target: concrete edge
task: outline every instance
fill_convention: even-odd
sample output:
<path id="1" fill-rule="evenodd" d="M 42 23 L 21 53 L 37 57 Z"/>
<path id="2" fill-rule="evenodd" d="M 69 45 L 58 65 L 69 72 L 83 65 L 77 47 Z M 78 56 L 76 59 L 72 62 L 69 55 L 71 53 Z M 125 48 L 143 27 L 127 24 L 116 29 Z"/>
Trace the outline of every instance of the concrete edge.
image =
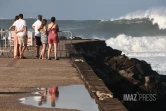
<path id="1" fill-rule="evenodd" d="M 113 99 L 113 94 L 107 87 L 104 83 L 104 81 L 100 79 L 90 66 L 88 64 L 82 56 L 81 57 L 78 53 L 76 54 L 70 54 L 71 59 L 74 65 L 78 71 L 82 80 L 84 81 L 85 86 L 88 90 L 92 98 L 94 98 L 96 102 L 98 105 L 100 111 L 128 111 L 126 107 L 118 100 L 120 99 L 114 98 Z M 73 49 L 75 53 L 75 51 L 77 50 Z"/>

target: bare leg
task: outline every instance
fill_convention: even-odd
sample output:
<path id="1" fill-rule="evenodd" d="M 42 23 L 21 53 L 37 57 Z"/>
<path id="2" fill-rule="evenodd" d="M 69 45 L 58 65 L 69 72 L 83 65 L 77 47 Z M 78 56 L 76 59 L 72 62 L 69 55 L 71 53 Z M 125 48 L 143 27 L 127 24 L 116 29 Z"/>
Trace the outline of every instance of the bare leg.
<path id="1" fill-rule="evenodd" d="M 43 46 L 42 53 L 43 51 L 42 55 L 42 59 L 45 59 L 45 52 L 47 44 L 43 44 Z"/>
<path id="2" fill-rule="evenodd" d="M 22 49 L 22 55 L 23 57 L 24 52 L 27 47 L 27 45 L 25 44 Z"/>
<path id="3" fill-rule="evenodd" d="M 54 51 L 55 59 L 57 59 L 57 44 L 54 43 Z"/>
<path id="4" fill-rule="evenodd" d="M 15 33 L 14 38 L 14 58 L 17 58 L 18 54 L 18 50 L 17 41 L 17 35 Z"/>
<path id="5" fill-rule="evenodd" d="M 50 59 L 50 54 L 52 46 L 52 44 L 49 44 L 48 51 L 48 59 Z"/>
<path id="6" fill-rule="evenodd" d="M 44 45 L 43 47 L 44 44 L 42 44 L 42 48 L 39 59 L 41 59 L 43 56 L 43 49 Z"/>
<path id="7" fill-rule="evenodd" d="M 40 58 L 45 59 L 45 56 L 46 44 L 42 44 L 42 48 Z"/>
<path id="8" fill-rule="evenodd" d="M 19 45 L 17 43 L 17 52 L 18 58 L 20 56 Z"/>
<path id="9" fill-rule="evenodd" d="M 19 46 L 20 58 L 24 57 L 23 56 L 22 49 L 22 44 L 19 44 Z"/>
<path id="10" fill-rule="evenodd" d="M 40 46 L 36 45 L 36 55 L 39 56 L 39 52 Z"/>
<path id="11" fill-rule="evenodd" d="M 22 49 L 22 52 L 24 52 L 27 47 L 27 45 L 24 45 Z"/>

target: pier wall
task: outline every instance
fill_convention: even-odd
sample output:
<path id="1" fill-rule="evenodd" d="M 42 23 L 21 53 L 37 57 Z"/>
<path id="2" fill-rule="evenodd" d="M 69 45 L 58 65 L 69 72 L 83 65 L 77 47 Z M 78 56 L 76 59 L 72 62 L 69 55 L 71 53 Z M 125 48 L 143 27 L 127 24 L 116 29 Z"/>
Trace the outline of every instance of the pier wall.
<path id="1" fill-rule="evenodd" d="M 134 58 L 130 58 L 124 55 L 121 55 L 122 51 L 112 48 L 106 45 L 105 41 L 99 40 L 80 40 L 80 42 L 73 42 L 72 49 L 69 53 L 75 65 L 88 89 L 91 94 L 96 100 L 99 106 L 102 111 L 113 111 L 111 110 L 124 111 L 128 110 L 133 111 L 147 110 L 156 111 L 162 111 L 166 110 L 166 108 L 164 104 L 166 100 L 166 94 L 162 91 L 166 91 L 166 86 L 163 84 L 166 84 L 166 76 L 160 75 L 155 71 L 153 71 L 150 65 L 145 61 Z M 155 95 L 155 99 L 153 101 L 149 101 L 149 99 L 143 99 L 137 98 L 137 101 L 125 101 L 123 97 L 126 94 L 135 94 L 137 93 L 144 95 Z M 99 96 L 104 95 L 106 95 L 102 98 Z M 65 47 L 68 47 L 67 43 Z"/>

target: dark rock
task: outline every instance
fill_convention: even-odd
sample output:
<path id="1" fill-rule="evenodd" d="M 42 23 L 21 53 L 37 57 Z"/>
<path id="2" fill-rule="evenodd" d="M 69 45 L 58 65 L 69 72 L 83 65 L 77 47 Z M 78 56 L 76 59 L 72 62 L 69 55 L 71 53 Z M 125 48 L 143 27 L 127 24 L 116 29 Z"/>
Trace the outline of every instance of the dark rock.
<path id="1" fill-rule="evenodd" d="M 131 111 L 136 111 L 145 110 L 149 109 L 155 111 L 156 108 L 165 109 L 162 111 L 166 110 L 166 108 L 164 104 L 166 101 L 166 76 L 162 75 L 160 75 L 155 71 L 153 71 L 150 65 L 146 61 L 135 59 L 137 58 L 129 58 L 125 55 L 121 55 L 122 51 L 117 50 L 110 47 L 106 46 L 105 41 L 95 41 L 89 42 L 90 41 L 87 42 L 74 44 L 74 48 L 76 52 L 85 58 L 86 61 L 92 66 L 94 70 L 99 69 L 103 73 L 96 72 L 100 78 L 101 77 L 108 85 L 108 87 L 116 96 L 118 98 L 123 101 L 122 95 L 125 94 L 129 93 L 133 94 L 137 92 L 141 93 L 152 94 L 156 94 L 156 99 L 158 100 L 152 103 L 139 102 L 139 101 L 134 103 L 132 102 L 124 102 L 128 108 L 129 109 L 131 109 Z M 101 76 L 104 72 L 105 75 Z M 160 103 L 164 105 L 159 105 Z"/>
<path id="2" fill-rule="evenodd" d="M 63 36 L 59 36 L 59 40 L 67 40 L 67 37 Z"/>

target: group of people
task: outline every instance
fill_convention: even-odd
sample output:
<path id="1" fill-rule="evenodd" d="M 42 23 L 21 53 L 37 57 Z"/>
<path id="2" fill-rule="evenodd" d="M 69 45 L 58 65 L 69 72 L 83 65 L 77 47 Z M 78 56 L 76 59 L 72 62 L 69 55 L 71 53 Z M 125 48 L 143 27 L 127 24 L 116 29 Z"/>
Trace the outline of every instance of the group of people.
<path id="1" fill-rule="evenodd" d="M 32 26 L 33 29 L 34 27 L 35 32 L 36 50 L 36 57 L 38 57 L 40 59 L 46 59 L 45 54 L 47 45 L 48 43 L 48 54 L 47 59 L 50 60 L 51 60 L 50 55 L 52 47 L 52 44 L 54 44 L 54 49 L 55 59 L 58 60 L 60 59 L 57 56 L 57 46 L 59 41 L 58 36 L 59 28 L 58 24 L 55 23 L 56 19 L 55 17 L 51 17 L 51 23 L 48 24 L 48 29 L 47 26 L 47 21 L 46 19 L 42 19 L 42 15 L 38 15 L 38 18 Z M 7 31 L 12 30 L 10 29 L 14 28 L 14 58 L 19 58 L 23 59 L 27 57 L 24 56 L 24 52 L 27 46 L 28 35 L 27 32 L 27 26 L 26 22 L 23 18 L 23 14 L 19 14 L 19 15 L 15 17 L 15 20 L 12 26 L 11 25 Z M 42 45 L 42 49 L 40 54 L 39 55 L 41 45 Z"/>

